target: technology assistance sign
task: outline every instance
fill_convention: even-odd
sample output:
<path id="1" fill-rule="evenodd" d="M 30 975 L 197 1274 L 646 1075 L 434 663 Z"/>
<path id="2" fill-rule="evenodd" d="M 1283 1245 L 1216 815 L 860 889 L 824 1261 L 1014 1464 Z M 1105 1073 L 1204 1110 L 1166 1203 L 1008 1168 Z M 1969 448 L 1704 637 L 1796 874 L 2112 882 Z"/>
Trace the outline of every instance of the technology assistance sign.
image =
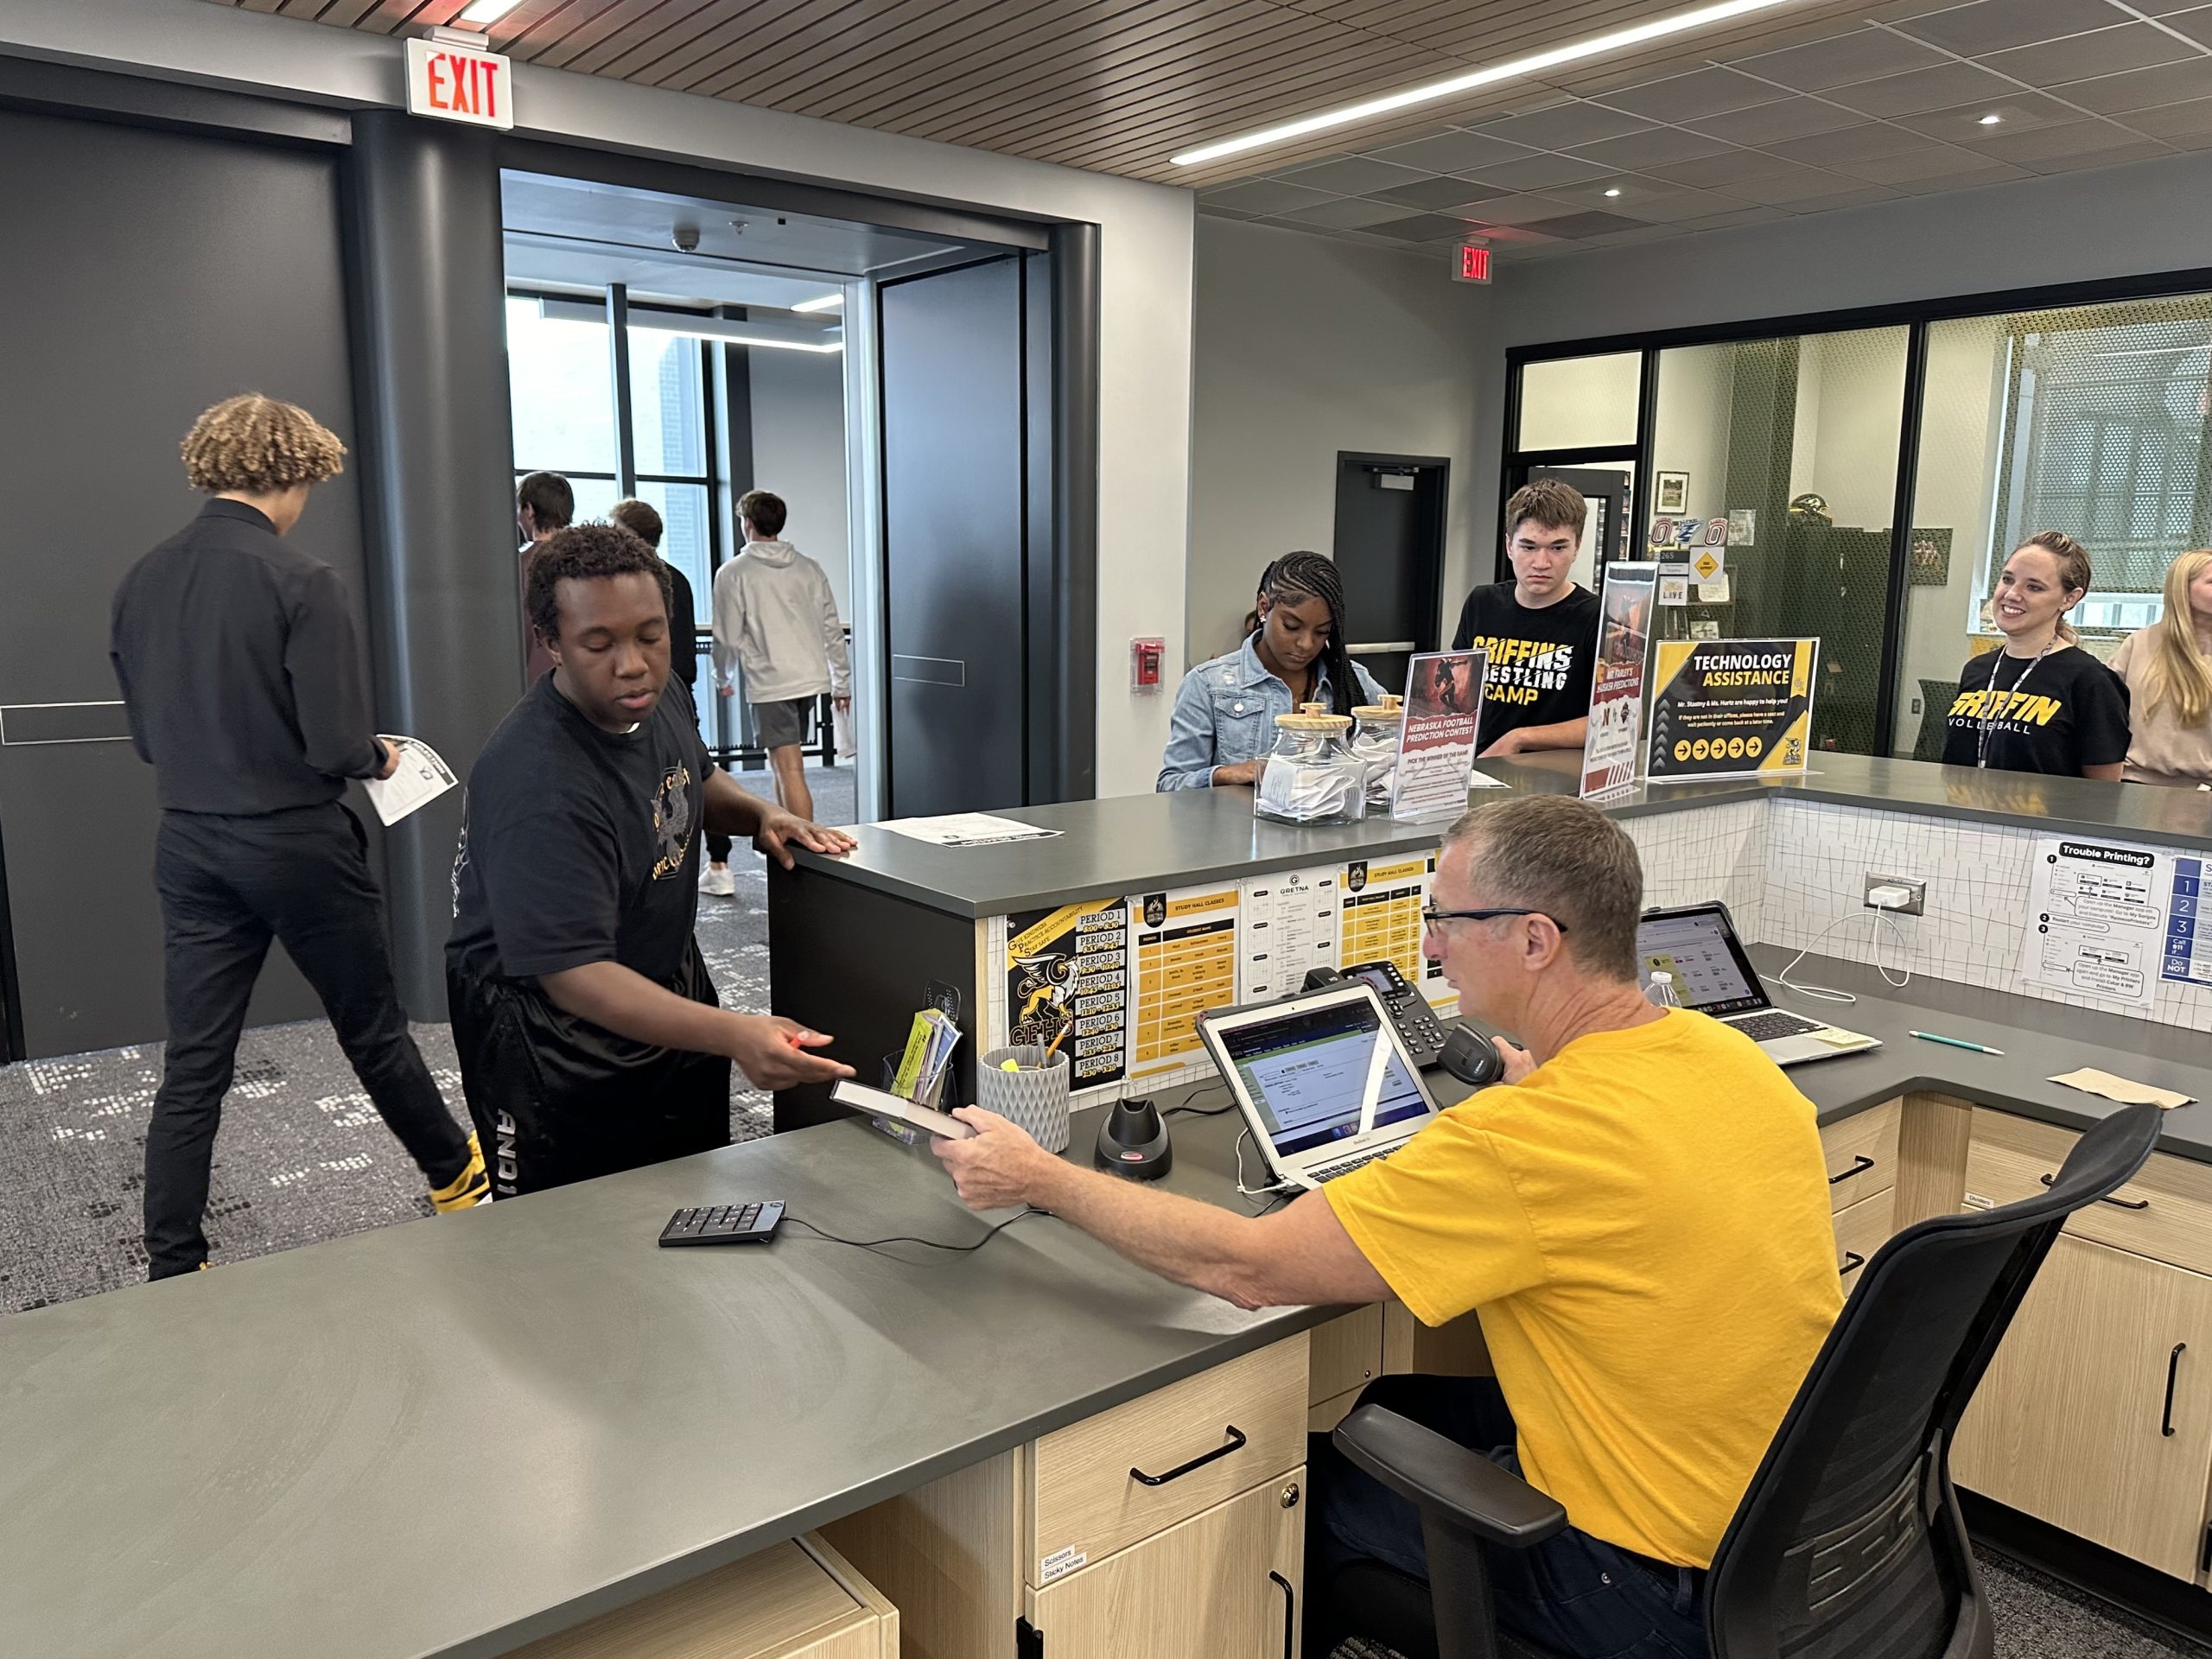
<path id="1" fill-rule="evenodd" d="M 1804 639 L 1709 641 L 1662 640 L 1656 649 L 1656 693 L 1651 713 L 1649 773 L 1651 781 L 1802 772 L 1807 766 L 1818 639 Z"/>

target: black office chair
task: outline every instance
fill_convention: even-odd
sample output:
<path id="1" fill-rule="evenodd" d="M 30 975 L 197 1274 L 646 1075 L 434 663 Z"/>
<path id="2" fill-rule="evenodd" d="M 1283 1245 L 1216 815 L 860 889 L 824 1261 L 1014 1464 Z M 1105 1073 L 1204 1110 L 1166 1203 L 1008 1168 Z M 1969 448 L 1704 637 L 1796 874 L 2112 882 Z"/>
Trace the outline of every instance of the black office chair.
<path id="1" fill-rule="evenodd" d="M 2121 1187 L 2145 1162 L 2158 1135 L 2160 1109 L 2139 1105 L 2115 1112 L 2081 1137 L 2048 1192 L 1990 1211 L 1935 1217 L 1904 1230 L 1879 1250 L 1819 1352 L 1719 1545 L 1706 1586 L 1706 1618 L 1714 1659 L 1990 1659 L 1994 1633 L 1948 1471 L 1953 1433 L 2019 1302 L 2069 1215 Z M 1359 1407 L 1335 1430 L 1335 1445 L 1356 1465 L 1419 1507 L 1432 1580 L 1427 1586 L 1375 1562 L 1354 1562 L 1325 1587 L 1338 1623 L 1412 1659 L 1550 1659 L 1557 1656 L 1497 1630 L 1484 1552 L 1533 1546 L 1567 1525 L 1561 1506 L 1484 1457 L 1386 1409 Z"/>

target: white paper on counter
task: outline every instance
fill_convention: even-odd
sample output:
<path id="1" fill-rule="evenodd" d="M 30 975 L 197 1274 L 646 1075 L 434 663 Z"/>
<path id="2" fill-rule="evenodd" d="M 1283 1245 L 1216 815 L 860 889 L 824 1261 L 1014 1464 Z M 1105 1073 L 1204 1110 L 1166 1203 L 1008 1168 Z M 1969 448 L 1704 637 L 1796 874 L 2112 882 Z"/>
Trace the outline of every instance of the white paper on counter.
<path id="1" fill-rule="evenodd" d="M 397 766 L 388 779 L 364 780 L 370 802 L 385 826 L 395 824 L 457 785 L 458 778 L 440 755 L 427 744 L 410 737 L 378 734 L 398 751 Z"/>
<path id="2" fill-rule="evenodd" d="M 1051 838 L 1062 835 L 1062 830 L 1038 827 L 991 814 L 967 813 L 906 818 L 883 822 L 871 826 L 933 845 L 950 848 L 970 847 Z"/>

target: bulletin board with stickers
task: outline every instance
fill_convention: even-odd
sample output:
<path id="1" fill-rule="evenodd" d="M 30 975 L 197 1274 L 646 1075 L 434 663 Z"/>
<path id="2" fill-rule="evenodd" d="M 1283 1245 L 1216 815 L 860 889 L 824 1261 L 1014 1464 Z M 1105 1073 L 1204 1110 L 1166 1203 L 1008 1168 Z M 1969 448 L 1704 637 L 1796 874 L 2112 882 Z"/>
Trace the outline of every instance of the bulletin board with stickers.
<path id="1" fill-rule="evenodd" d="M 1317 866 L 1193 887 L 1101 896 L 988 919 L 987 1047 L 1060 1041 L 1071 1056 L 1072 1092 L 1097 1100 L 1211 1077 L 1214 1069 L 1196 1033 L 1196 1016 L 1207 1010 L 1294 995 L 1312 968 L 1389 960 L 1442 1016 L 1456 1014 L 1456 996 L 1421 952 L 1421 912 L 1434 879 L 1433 850 L 1385 859 Z"/>

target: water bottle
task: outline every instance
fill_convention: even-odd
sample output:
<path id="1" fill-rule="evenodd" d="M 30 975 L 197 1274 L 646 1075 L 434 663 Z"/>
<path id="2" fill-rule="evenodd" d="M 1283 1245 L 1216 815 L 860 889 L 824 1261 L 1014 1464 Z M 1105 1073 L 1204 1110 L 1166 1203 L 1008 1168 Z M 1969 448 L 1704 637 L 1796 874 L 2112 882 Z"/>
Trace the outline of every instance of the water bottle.
<path id="1" fill-rule="evenodd" d="M 1655 1006 L 1662 1009 L 1680 1008 L 1682 1005 L 1675 988 L 1675 976 L 1669 970 L 1654 969 L 1650 974 L 1645 990 L 1647 1000 Z"/>

